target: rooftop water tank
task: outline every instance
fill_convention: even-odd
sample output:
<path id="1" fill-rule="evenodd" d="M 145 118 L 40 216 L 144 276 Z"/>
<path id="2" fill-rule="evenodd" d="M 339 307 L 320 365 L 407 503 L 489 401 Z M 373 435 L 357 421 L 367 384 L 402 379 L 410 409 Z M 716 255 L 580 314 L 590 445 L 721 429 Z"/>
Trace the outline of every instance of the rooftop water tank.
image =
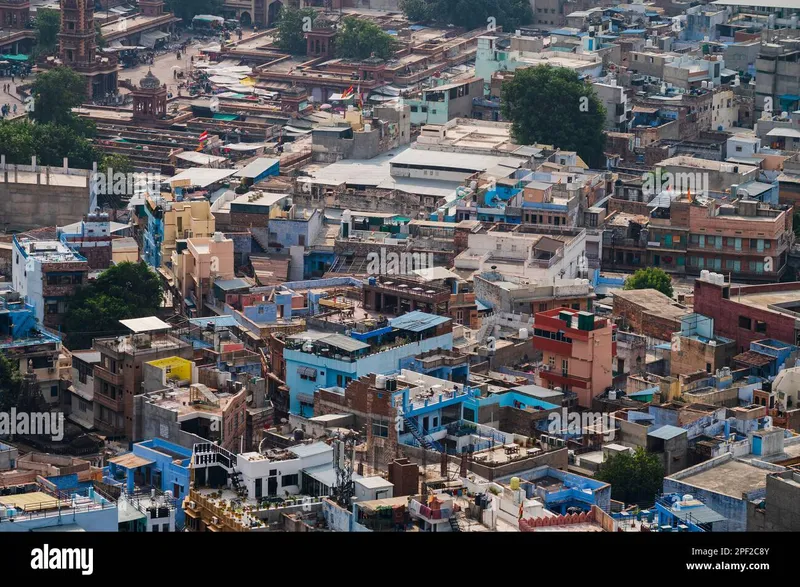
<path id="1" fill-rule="evenodd" d="M 386 376 L 384 375 L 380 374 L 376 375 L 375 383 L 376 389 L 385 389 L 386 387 Z"/>

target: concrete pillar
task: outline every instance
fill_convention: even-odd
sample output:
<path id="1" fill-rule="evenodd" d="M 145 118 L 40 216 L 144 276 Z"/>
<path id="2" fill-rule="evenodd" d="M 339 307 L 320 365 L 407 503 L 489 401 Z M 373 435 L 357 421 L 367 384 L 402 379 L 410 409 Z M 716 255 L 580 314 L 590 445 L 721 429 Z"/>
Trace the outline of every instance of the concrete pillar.
<path id="1" fill-rule="evenodd" d="M 127 475 L 126 479 L 127 483 L 126 491 L 131 494 L 134 492 L 135 488 L 134 479 L 134 475 L 135 469 L 129 468 L 127 471 Z"/>

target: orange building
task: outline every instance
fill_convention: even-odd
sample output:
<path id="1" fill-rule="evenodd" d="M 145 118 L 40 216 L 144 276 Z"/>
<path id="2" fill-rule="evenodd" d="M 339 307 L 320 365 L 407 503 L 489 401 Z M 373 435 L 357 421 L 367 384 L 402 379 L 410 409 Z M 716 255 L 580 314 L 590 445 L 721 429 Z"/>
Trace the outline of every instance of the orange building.
<path id="1" fill-rule="evenodd" d="M 596 317 L 593 313 L 565 308 L 559 308 L 535 314 L 533 344 L 535 349 L 542 351 L 544 367 L 540 374 L 544 385 L 551 389 L 558 387 L 563 391 L 576 393 L 581 407 L 591 407 L 593 398 L 601 394 L 613 384 L 612 360 L 616 353 L 615 327 L 607 319 Z"/>

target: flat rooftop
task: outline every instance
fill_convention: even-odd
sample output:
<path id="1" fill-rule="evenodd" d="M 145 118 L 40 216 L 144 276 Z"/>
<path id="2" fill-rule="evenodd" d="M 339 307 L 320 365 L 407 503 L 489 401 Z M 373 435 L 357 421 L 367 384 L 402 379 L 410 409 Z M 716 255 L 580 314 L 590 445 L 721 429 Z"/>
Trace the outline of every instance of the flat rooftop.
<path id="1" fill-rule="evenodd" d="M 782 305 L 792 305 L 796 304 L 800 306 L 800 288 L 791 290 L 768 292 L 746 293 L 746 288 L 740 296 L 733 291 L 731 293 L 731 299 L 749 306 L 771 311 L 780 312 L 781 308 L 776 308 L 773 306 Z M 800 310 L 800 308 L 794 311 Z"/>
<path id="2" fill-rule="evenodd" d="M 674 479 L 686 484 L 717 493 L 730 496 L 741 500 L 743 495 L 766 487 L 766 476 L 770 471 L 736 460 L 730 460 L 720 465 L 694 474 Z"/>

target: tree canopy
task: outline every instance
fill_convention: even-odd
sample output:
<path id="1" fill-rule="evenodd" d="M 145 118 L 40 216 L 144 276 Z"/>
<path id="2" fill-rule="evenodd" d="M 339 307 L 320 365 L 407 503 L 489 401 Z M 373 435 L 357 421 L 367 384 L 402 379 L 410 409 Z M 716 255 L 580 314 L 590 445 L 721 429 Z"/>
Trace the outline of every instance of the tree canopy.
<path id="1" fill-rule="evenodd" d="M 72 299 L 65 318 L 64 329 L 67 335 L 66 346 L 71 349 L 79 349 L 90 348 L 93 338 L 118 335 L 125 332 L 125 328 L 119 324 L 119 320 L 149 316 L 155 314 L 161 306 L 163 297 L 163 287 L 157 275 L 143 262 L 135 263 L 123 262 L 108 269 L 99 276 L 97 280 L 78 290 Z"/>
<path id="2" fill-rule="evenodd" d="M 8 412 L 10 409 L 18 404 L 22 381 L 18 368 L 17 362 L 9 359 L 2 353 L 0 353 L 0 412 Z"/>
<path id="3" fill-rule="evenodd" d="M 39 8 L 36 13 L 35 25 L 37 36 L 37 52 L 42 53 L 51 53 L 56 49 L 58 41 L 58 35 L 60 31 L 60 15 L 59 11 L 43 8 Z"/>
<path id="4" fill-rule="evenodd" d="M 672 298 L 673 294 L 672 279 L 666 272 L 658 268 L 652 267 L 646 268 L 637 270 L 633 275 L 626 279 L 624 286 L 624 290 L 647 289 L 655 289 Z"/>
<path id="5" fill-rule="evenodd" d="M 657 455 L 647 452 L 643 447 L 638 447 L 633 454 L 625 452 L 612 455 L 602 465 L 595 478 L 601 481 L 611 484 L 612 498 L 628 504 L 637 503 L 652 503 L 654 496 L 659 493 L 663 485 L 664 469 L 662 464 Z"/>
<path id="6" fill-rule="evenodd" d="M 401 0 L 400 7 L 410 21 L 430 21 L 445 25 L 453 24 L 470 30 L 495 25 L 506 31 L 512 31 L 521 25 L 530 24 L 533 20 L 533 13 L 529 0 Z"/>
<path id="7" fill-rule="evenodd" d="M 194 16 L 207 14 L 210 15 L 221 15 L 223 3 L 223 0 L 166 0 L 166 8 L 176 16 L 187 22 L 191 22 Z"/>
<path id="8" fill-rule="evenodd" d="M 296 55 L 304 55 L 307 49 L 307 45 L 305 37 L 306 32 L 303 27 L 304 21 L 303 19 L 307 17 L 311 19 L 312 26 L 316 16 L 316 11 L 310 8 L 299 9 L 293 6 L 288 6 L 281 9 L 280 15 L 280 19 L 277 26 L 278 30 L 277 45 L 283 50 Z"/>
<path id="9" fill-rule="evenodd" d="M 32 85 L 31 90 L 34 100 L 34 109 L 31 116 L 37 123 L 53 123 L 75 127 L 75 117 L 71 110 L 81 105 L 87 98 L 87 88 L 85 78 L 70 68 L 61 66 L 37 75 Z"/>
<path id="10" fill-rule="evenodd" d="M 603 153 L 606 137 L 603 132 L 605 121 L 605 109 L 590 83 L 581 80 L 573 70 L 545 65 L 517 70 L 513 78 L 502 85 L 502 115 L 512 123 L 512 133 L 517 142 L 524 144 L 538 143 L 552 145 L 565 151 L 575 151 L 591 167 L 603 167 Z"/>
<path id="11" fill-rule="evenodd" d="M 100 161 L 100 154 L 90 141 L 83 137 L 73 127 L 49 123 L 45 124 L 33 124 L 26 120 L 7 121 L 0 121 L 0 153 L 6 156 L 7 163 L 29 165 L 33 155 L 37 156 L 37 162 L 42 165 L 62 166 L 64 157 L 69 158 L 70 167 L 90 169 L 95 161 Z"/>
<path id="12" fill-rule="evenodd" d="M 396 48 L 396 40 L 373 22 L 349 16 L 344 19 L 336 37 L 336 47 L 337 55 L 342 58 L 362 60 L 371 57 L 373 53 L 377 57 L 388 59 Z"/>

